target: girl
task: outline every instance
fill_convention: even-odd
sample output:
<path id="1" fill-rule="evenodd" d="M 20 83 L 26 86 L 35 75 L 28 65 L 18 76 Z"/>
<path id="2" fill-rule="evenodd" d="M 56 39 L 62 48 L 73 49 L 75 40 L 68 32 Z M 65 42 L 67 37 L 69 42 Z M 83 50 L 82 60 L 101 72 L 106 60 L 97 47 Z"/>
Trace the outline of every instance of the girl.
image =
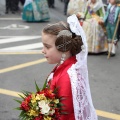
<path id="1" fill-rule="evenodd" d="M 53 89 L 58 88 L 58 97 L 62 97 L 66 99 L 60 101 L 64 104 L 63 109 L 63 111 L 67 112 L 67 115 L 60 115 L 60 116 L 59 120 L 97 120 L 97 118 L 94 107 L 93 106 L 90 92 L 88 79 L 87 64 L 87 45 L 84 31 L 81 27 L 77 18 L 75 14 L 67 18 L 68 25 L 67 23 L 61 22 L 54 24 L 48 25 L 43 29 L 42 34 L 42 41 L 44 46 L 42 51 L 47 60 L 49 64 L 57 64 L 56 66 L 51 73 L 48 78 L 48 84 L 50 87 L 50 89 L 55 90 Z"/>

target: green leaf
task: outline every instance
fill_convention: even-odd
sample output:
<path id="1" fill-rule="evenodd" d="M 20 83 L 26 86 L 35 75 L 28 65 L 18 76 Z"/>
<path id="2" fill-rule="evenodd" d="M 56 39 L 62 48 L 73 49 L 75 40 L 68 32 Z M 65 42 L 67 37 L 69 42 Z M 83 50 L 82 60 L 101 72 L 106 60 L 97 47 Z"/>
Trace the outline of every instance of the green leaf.
<path id="1" fill-rule="evenodd" d="M 47 84 L 47 79 L 46 79 L 44 84 L 42 90 L 46 88 Z"/>
<path id="2" fill-rule="evenodd" d="M 35 84 L 37 92 L 41 91 L 40 90 L 40 89 L 37 84 L 35 80 Z"/>
<path id="3" fill-rule="evenodd" d="M 24 111 L 21 111 L 20 115 L 19 116 L 20 118 L 23 117 L 24 113 Z"/>
<path id="4" fill-rule="evenodd" d="M 66 106 L 64 104 L 60 103 L 59 103 L 56 105 L 60 108 L 62 108 L 62 106 Z"/>
<path id="5" fill-rule="evenodd" d="M 57 94 L 58 88 L 57 87 L 54 89 L 54 93 Z"/>
<path id="6" fill-rule="evenodd" d="M 30 95 L 32 93 L 30 92 L 22 90 L 24 91 L 22 92 L 25 97 L 24 98 Z"/>
<path id="7" fill-rule="evenodd" d="M 23 91 L 22 93 L 23 93 L 25 97 L 29 96 Z"/>
<path id="8" fill-rule="evenodd" d="M 23 99 L 25 99 L 25 96 L 23 96 L 19 94 L 18 95 Z"/>
<path id="9" fill-rule="evenodd" d="M 22 102 L 22 101 L 14 99 L 15 101 L 21 104 Z"/>
<path id="10" fill-rule="evenodd" d="M 27 96 L 31 94 L 31 92 L 23 90 L 23 91 Z"/>
<path id="11" fill-rule="evenodd" d="M 15 110 L 22 110 L 20 109 L 22 108 L 19 107 L 15 108 Z"/>

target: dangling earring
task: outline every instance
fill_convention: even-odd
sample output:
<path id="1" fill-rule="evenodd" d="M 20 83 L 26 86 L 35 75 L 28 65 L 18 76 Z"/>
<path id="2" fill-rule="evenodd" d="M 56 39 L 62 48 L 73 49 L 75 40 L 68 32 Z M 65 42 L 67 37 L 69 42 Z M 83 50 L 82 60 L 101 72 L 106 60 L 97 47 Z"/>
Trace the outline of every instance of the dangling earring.
<path id="1" fill-rule="evenodd" d="M 65 60 L 66 54 L 63 53 L 61 59 L 60 64 L 64 64 L 63 63 Z"/>

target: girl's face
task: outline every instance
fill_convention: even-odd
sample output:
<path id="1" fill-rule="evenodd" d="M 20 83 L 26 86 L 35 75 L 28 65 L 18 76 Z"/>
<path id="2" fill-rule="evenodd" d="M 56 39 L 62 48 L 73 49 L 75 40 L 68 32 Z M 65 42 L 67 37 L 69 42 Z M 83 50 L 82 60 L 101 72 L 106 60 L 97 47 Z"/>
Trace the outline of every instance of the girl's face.
<path id="1" fill-rule="evenodd" d="M 47 34 L 43 32 L 42 33 L 42 39 L 43 47 L 42 52 L 47 60 L 49 64 L 53 64 L 60 63 L 61 58 L 62 54 L 62 52 L 58 51 L 55 45 L 56 36 L 55 35 Z"/>
<path id="2" fill-rule="evenodd" d="M 113 6 L 115 4 L 115 0 L 109 0 L 109 1 Z"/>

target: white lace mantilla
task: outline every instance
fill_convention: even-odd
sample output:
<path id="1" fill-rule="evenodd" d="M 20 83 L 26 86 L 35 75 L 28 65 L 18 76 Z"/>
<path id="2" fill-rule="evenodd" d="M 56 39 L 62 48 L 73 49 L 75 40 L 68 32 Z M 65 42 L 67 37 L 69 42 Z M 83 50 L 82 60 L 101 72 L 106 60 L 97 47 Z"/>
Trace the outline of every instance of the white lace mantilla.
<path id="1" fill-rule="evenodd" d="M 88 78 L 87 61 L 87 46 L 86 37 L 84 32 L 76 16 L 77 15 L 73 15 L 69 17 L 68 16 L 67 22 L 69 23 L 71 31 L 77 35 L 80 35 L 82 38 L 83 45 L 84 49 L 79 53 L 76 56 L 77 62 L 71 66 L 67 72 L 68 72 L 70 78 L 72 90 L 73 101 L 75 117 L 75 120 L 96 120 L 98 119 L 92 102 L 90 90 Z"/>

